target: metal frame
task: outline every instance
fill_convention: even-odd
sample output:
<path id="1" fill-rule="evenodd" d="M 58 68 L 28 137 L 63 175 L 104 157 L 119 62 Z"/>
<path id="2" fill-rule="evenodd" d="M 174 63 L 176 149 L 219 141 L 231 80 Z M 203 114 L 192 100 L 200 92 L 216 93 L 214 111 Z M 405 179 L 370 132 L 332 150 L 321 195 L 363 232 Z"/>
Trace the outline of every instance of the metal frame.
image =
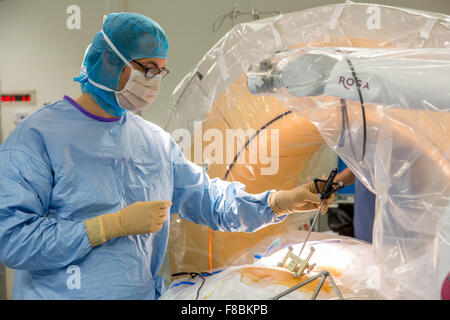
<path id="1" fill-rule="evenodd" d="M 319 278 L 320 276 L 321 280 L 319 284 L 313 294 L 311 298 L 311 300 L 315 300 L 321 289 L 324 283 L 328 276 L 330 282 L 334 289 L 339 299 L 339 300 L 343 300 L 343 297 L 341 293 L 335 283 L 330 273 L 326 270 L 322 270 L 321 273 L 318 274 L 294 286 L 271 298 L 273 300 L 277 300 L 298 289 Z"/>

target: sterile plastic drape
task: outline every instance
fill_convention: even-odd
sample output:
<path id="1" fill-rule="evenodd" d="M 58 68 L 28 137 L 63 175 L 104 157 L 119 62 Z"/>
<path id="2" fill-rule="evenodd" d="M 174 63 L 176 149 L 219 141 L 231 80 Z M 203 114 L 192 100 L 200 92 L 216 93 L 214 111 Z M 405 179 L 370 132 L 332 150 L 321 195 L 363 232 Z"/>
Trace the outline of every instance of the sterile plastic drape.
<path id="1" fill-rule="evenodd" d="M 235 26 L 212 48 L 174 91 L 174 103 L 166 128 L 180 144 L 188 158 L 205 167 L 211 177 L 239 181 L 247 185 L 246 191 L 255 193 L 270 189 L 288 189 L 324 174 L 331 168 L 334 153 L 338 154 L 357 176 L 377 197 L 372 251 L 374 258 L 373 266 L 381 280 L 377 289 L 384 298 L 397 299 L 422 298 L 437 299 L 442 282 L 450 269 L 450 159 L 450 17 L 446 15 L 371 4 L 348 3 L 319 7 Z M 180 219 L 174 219 L 171 226 L 170 257 L 172 271 L 206 271 L 226 266 L 267 237 L 284 234 L 299 227 L 305 217 L 296 213 L 281 223 L 250 234 L 215 232 Z"/>

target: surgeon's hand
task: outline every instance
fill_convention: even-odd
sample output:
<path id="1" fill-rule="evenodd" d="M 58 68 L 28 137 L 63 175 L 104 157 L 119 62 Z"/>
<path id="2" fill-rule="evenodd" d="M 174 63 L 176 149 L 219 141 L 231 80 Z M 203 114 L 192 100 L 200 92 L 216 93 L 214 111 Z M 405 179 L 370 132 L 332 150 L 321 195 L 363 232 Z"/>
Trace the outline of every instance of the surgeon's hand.
<path id="1" fill-rule="evenodd" d="M 272 209 L 277 215 L 289 214 L 295 212 L 304 212 L 318 209 L 322 200 L 318 198 L 314 183 L 315 182 L 311 182 L 290 190 L 282 191 L 277 191 L 271 194 L 269 198 L 269 202 Z M 326 214 L 328 207 L 334 200 L 334 193 L 325 202 L 322 207 L 321 214 Z M 323 188 L 324 183 L 319 182 L 319 188 Z"/>
<path id="2" fill-rule="evenodd" d="M 171 201 L 162 200 L 160 201 L 155 201 L 137 202 L 115 213 L 104 214 L 84 221 L 92 247 L 102 244 L 111 239 L 122 236 L 159 232 L 167 218 L 167 209 L 172 205 Z"/>

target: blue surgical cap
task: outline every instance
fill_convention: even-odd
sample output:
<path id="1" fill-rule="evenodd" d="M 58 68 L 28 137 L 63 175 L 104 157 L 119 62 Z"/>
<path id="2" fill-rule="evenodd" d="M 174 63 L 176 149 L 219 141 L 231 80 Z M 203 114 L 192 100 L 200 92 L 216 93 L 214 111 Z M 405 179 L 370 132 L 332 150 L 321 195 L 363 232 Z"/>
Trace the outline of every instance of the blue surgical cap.
<path id="1" fill-rule="evenodd" d="M 168 45 L 168 41 L 165 33 L 161 26 L 153 20 L 145 16 L 134 13 L 111 13 L 107 17 L 103 25 L 103 31 L 117 49 L 128 62 L 132 60 L 143 58 L 160 58 L 167 59 Z M 86 53 L 83 64 L 86 69 L 87 76 L 93 81 L 104 86 L 117 91 L 120 77 L 125 63 L 111 48 L 101 32 L 97 32 L 89 48 Z M 87 92 L 111 115 L 120 116 L 126 111 L 118 106 L 114 93 L 96 87 L 90 83 L 85 81 L 80 81 L 81 77 L 74 80 L 82 82 L 82 90 Z"/>

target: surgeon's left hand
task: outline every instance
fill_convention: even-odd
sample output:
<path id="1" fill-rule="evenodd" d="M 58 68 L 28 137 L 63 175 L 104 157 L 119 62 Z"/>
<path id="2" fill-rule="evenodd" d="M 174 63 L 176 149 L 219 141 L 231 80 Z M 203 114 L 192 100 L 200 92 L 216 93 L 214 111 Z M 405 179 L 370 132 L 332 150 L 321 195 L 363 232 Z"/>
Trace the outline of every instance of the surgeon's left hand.
<path id="1" fill-rule="evenodd" d="M 298 212 L 304 212 L 318 209 L 322 200 L 317 195 L 315 188 L 314 182 L 308 183 L 290 190 L 278 191 L 272 193 L 269 198 L 270 208 L 278 215 L 283 215 Z M 323 203 L 321 213 L 324 214 L 328 211 L 328 206 L 334 201 L 334 194 Z M 319 184 L 319 187 L 324 187 Z"/>
<path id="2" fill-rule="evenodd" d="M 102 244 L 107 241 L 114 238 L 124 236 L 158 232 L 161 229 L 167 217 L 167 209 L 172 205 L 172 201 L 160 200 L 158 201 L 143 201 L 134 203 L 117 212 L 104 214 L 95 217 L 84 221 L 89 239 L 92 247 Z"/>

